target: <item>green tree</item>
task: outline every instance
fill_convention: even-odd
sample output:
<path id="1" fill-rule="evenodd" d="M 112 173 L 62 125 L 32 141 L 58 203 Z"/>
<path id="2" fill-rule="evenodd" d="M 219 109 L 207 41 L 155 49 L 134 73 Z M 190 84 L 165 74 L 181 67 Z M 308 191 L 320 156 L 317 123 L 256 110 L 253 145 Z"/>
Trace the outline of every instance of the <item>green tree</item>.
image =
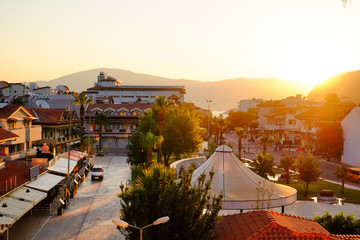
<path id="1" fill-rule="evenodd" d="M 74 98 L 77 98 L 73 101 L 73 105 L 74 104 L 78 106 L 80 105 L 80 117 L 81 125 L 80 130 L 82 138 L 84 135 L 84 131 L 85 113 L 85 105 L 93 104 L 93 100 L 89 99 L 85 93 L 80 93 Z"/>
<path id="2" fill-rule="evenodd" d="M 291 156 L 283 156 L 285 157 L 281 158 L 279 165 L 279 168 L 283 169 L 285 171 L 286 177 L 286 184 L 289 184 L 290 172 L 291 169 L 292 171 L 295 167 L 295 159 Z"/>
<path id="3" fill-rule="evenodd" d="M 328 94 L 325 98 L 326 102 L 326 103 L 331 104 L 339 104 L 340 102 L 340 100 L 337 94 L 333 93 Z"/>
<path id="4" fill-rule="evenodd" d="M 139 131 L 135 131 L 129 138 L 129 142 L 127 146 L 128 151 L 127 154 L 127 163 L 131 164 L 133 166 L 139 166 L 144 165 L 146 164 L 147 156 L 147 151 L 145 151 L 141 144 L 141 135 Z"/>
<path id="5" fill-rule="evenodd" d="M 307 153 L 309 154 L 305 157 L 301 155 L 298 156 L 297 167 L 299 174 L 299 179 L 305 182 L 305 188 L 304 197 L 306 197 L 308 192 L 308 187 L 311 182 L 316 182 L 321 174 L 322 172 L 318 169 L 319 165 L 318 163 L 310 153 Z"/>
<path id="6" fill-rule="evenodd" d="M 25 101 L 23 99 L 19 97 L 15 98 L 11 101 L 11 104 L 24 106 L 25 105 Z"/>
<path id="7" fill-rule="evenodd" d="M 330 123 L 332 124 L 328 124 L 321 126 L 317 132 L 317 142 L 319 145 L 321 150 L 326 153 L 329 161 L 331 156 L 336 157 L 340 157 L 342 153 L 343 149 L 343 134 L 341 125 L 338 123 Z"/>
<path id="8" fill-rule="evenodd" d="M 353 214 L 347 215 L 345 215 L 341 210 L 341 212 L 332 216 L 327 212 L 321 217 L 317 216 L 313 219 L 332 234 L 360 234 L 360 219 L 356 219 Z"/>
<path id="9" fill-rule="evenodd" d="M 255 158 L 251 164 L 252 168 L 253 166 L 253 171 L 262 177 L 268 179 L 268 175 L 273 176 L 275 176 L 275 174 L 273 170 L 273 168 L 275 165 L 274 158 L 271 154 L 267 153 L 261 153 L 260 151 L 256 159 Z"/>
<path id="10" fill-rule="evenodd" d="M 146 150 L 146 166 L 149 167 L 151 166 L 152 160 L 152 155 L 153 149 L 158 148 L 159 144 L 161 144 L 163 141 L 163 137 L 161 136 L 156 136 L 150 132 L 148 132 L 145 134 L 141 132 L 140 133 L 140 141 L 142 148 Z"/>
<path id="11" fill-rule="evenodd" d="M 237 127 L 235 128 L 235 132 L 238 137 L 238 155 L 240 160 L 241 160 L 241 156 L 242 142 L 242 138 L 246 137 L 246 132 L 243 128 Z"/>
<path id="12" fill-rule="evenodd" d="M 266 134 L 263 134 L 260 139 L 259 145 L 263 146 L 263 154 L 265 154 L 267 149 L 267 146 L 271 146 L 272 145 L 274 141 L 272 137 Z"/>
<path id="13" fill-rule="evenodd" d="M 211 129 L 215 137 L 215 141 L 220 145 L 221 145 L 224 143 L 223 139 L 223 135 L 228 127 L 228 123 L 226 118 L 224 118 L 222 114 L 218 117 L 213 117 L 212 121 L 212 125 Z"/>
<path id="14" fill-rule="evenodd" d="M 189 105 L 184 104 L 171 110 L 166 113 L 164 125 L 163 130 L 163 134 L 164 140 L 163 144 L 164 164 L 168 167 L 170 158 L 173 154 L 178 158 L 180 158 L 182 154 L 189 154 L 197 152 L 200 148 L 200 144 L 202 141 L 202 132 L 199 126 L 199 113 L 193 110 Z"/>
<path id="15" fill-rule="evenodd" d="M 227 119 L 229 127 L 230 130 L 234 130 L 237 127 L 241 127 L 245 128 L 249 126 L 250 124 L 250 122 L 255 122 L 258 117 L 258 110 L 256 109 L 257 110 L 250 109 L 250 110 L 246 112 L 238 111 L 237 112 L 231 111 L 229 113 Z"/>
<path id="16" fill-rule="evenodd" d="M 345 186 L 344 188 L 345 180 L 348 179 L 349 179 L 349 177 L 347 173 L 348 169 L 346 166 L 342 165 L 337 168 L 335 173 L 334 174 L 337 178 L 342 180 L 342 188 L 341 193 L 344 194 L 344 192 Z"/>
<path id="17" fill-rule="evenodd" d="M 161 136 L 163 135 L 163 128 L 165 120 L 165 113 L 172 108 L 173 104 L 173 102 L 168 100 L 163 96 L 160 96 L 160 97 L 156 99 L 153 106 L 152 105 L 153 116 L 155 117 L 158 127 L 158 135 Z M 159 164 L 161 162 L 162 154 L 162 143 L 160 143 L 158 150 L 157 160 Z"/>
<path id="18" fill-rule="evenodd" d="M 217 215 L 221 209 L 223 195 L 211 196 L 209 192 L 211 183 L 213 176 L 212 172 L 207 181 L 205 174 L 201 175 L 196 186 L 191 185 L 191 171 L 185 171 L 180 182 L 176 179 L 174 169 L 165 168 L 159 165 L 156 165 L 144 171 L 144 176 L 137 179 L 135 184 L 131 186 L 125 186 L 121 183 L 121 194 L 119 194 L 121 207 L 121 219 L 133 225 L 142 227 L 163 216 L 169 216 L 170 221 L 165 224 L 146 229 L 143 233 L 145 239 L 170 240 L 185 239 L 189 240 L 206 239 L 211 239 L 215 225 L 221 218 Z M 139 231 L 135 229 L 129 228 L 123 229 L 118 229 L 130 240 L 134 239 L 139 239 Z M 175 202 L 179 207 L 174 207 Z"/>
<path id="19" fill-rule="evenodd" d="M 103 130 L 103 126 L 108 125 L 109 123 L 107 116 L 103 113 L 101 112 L 97 114 L 95 118 L 95 124 L 99 126 L 99 150 L 101 151 L 103 150 L 102 145 L 102 138 Z"/>

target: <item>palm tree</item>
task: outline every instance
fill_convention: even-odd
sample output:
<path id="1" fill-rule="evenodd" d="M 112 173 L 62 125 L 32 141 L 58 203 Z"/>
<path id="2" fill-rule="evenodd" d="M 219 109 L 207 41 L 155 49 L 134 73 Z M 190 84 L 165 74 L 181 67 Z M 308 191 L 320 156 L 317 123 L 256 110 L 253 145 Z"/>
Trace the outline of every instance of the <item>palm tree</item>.
<path id="1" fill-rule="evenodd" d="M 345 179 L 348 179 L 348 173 L 347 175 L 348 169 L 346 166 L 342 165 L 337 168 L 335 173 L 334 174 L 337 178 L 342 180 L 342 187 L 341 194 L 344 194 L 344 189 Z"/>
<path id="2" fill-rule="evenodd" d="M 102 112 L 101 112 L 97 114 L 95 118 L 95 124 L 98 125 L 99 125 L 99 148 L 101 152 L 102 150 L 102 137 L 103 127 L 104 125 L 108 125 L 109 123 L 107 116 Z"/>
<path id="3" fill-rule="evenodd" d="M 160 96 L 160 97 L 156 99 L 152 108 L 152 110 L 156 119 L 158 125 L 159 135 L 162 136 L 163 134 L 163 127 L 165 119 L 165 113 L 170 109 L 173 104 L 174 103 L 168 100 L 163 96 Z M 157 158 L 158 163 L 161 163 L 162 153 L 162 144 L 161 142 L 158 149 L 158 153 Z"/>
<path id="4" fill-rule="evenodd" d="M 80 115 L 81 125 L 80 130 L 82 138 L 84 134 L 84 130 L 85 114 L 85 105 L 88 105 L 93 103 L 93 100 L 87 98 L 87 96 L 85 93 L 81 93 L 76 96 L 76 97 L 73 95 L 76 99 L 73 102 L 73 104 L 78 105 L 80 105 Z"/>
<path id="5" fill-rule="evenodd" d="M 241 160 L 241 156 L 242 142 L 241 143 L 242 139 L 242 138 L 246 137 L 246 132 L 243 128 L 239 127 L 237 127 L 236 129 L 235 127 L 235 132 L 238 137 L 238 155 L 240 160 Z"/>
<path id="6" fill-rule="evenodd" d="M 213 125 L 212 129 L 213 129 L 215 135 L 215 139 L 216 143 L 220 145 L 224 143 L 223 139 L 223 135 L 228 126 L 228 123 L 226 118 L 224 118 L 222 114 L 218 117 L 214 117 L 212 120 Z"/>
<path id="7" fill-rule="evenodd" d="M 262 177 L 268 179 L 267 175 L 274 176 L 275 176 L 275 174 L 273 170 L 273 168 L 275 165 L 274 158 L 271 154 L 267 153 L 264 154 L 260 152 L 259 153 L 256 159 L 255 158 L 251 164 L 252 168 L 253 166 L 253 171 Z"/>
<path id="8" fill-rule="evenodd" d="M 157 148 L 163 141 L 163 137 L 161 136 L 156 136 L 149 131 L 145 134 L 141 132 L 140 133 L 141 145 L 146 151 L 147 152 L 146 157 L 146 166 L 149 167 L 151 166 L 152 160 L 152 150 Z"/>
<path id="9" fill-rule="evenodd" d="M 263 154 L 265 154 L 267 149 L 268 144 L 270 146 L 273 142 L 273 138 L 270 136 L 266 134 L 263 134 L 260 139 L 260 141 L 261 142 L 258 144 L 263 146 Z"/>
<path id="10" fill-rule="evenodd" d="M 285 171 L 286 177 L 286 184 L 290 184 L 289 183 L 290 173 L 289 175 L 290 170 L 294 169 L 295 167 L 295 159 L 291 156 L 284 156 L 280 161 L 279 168 L 281 168 Z"/>

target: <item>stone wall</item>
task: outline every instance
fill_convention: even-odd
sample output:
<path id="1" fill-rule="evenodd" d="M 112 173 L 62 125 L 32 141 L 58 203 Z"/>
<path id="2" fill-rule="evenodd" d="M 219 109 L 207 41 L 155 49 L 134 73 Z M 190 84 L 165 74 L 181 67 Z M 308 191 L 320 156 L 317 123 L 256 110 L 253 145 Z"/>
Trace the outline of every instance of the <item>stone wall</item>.
<path id="1" fill-rule="evenodd" d="M 197 168 L 203 164 L 206 160 L 206 157 L 204 156 L 200 156 L 202 157 L 197 157 L 185 159 L 180 160 L 175 162 L 170 165 L 171 168 L 175 168 L 177 178 L 179 179 L 180 176 L 182 171 L 183 171 L 192 165 L 196 168 Z"/>

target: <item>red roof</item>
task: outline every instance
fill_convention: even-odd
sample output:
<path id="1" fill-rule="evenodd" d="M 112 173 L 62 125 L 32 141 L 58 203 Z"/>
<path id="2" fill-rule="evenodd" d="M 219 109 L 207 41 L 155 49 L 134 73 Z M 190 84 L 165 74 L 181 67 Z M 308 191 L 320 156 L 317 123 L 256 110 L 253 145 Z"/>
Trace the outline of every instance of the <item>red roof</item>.
<path id="1" fill-rule="evenodd" d="M 16 112 L 20 109 L 24 111 L 29 117 L 33 117 L 29 111 L 23 107 L 24 106 L 18 105 L 9 104 L 0 109 L 0 119 L 7 119 L 13 115 Z"/>
<path id="2" fill-rule="evenodd" d="M 224 240 L 261 239 L 299 239 L 303 240 L 308 239 L 330 239 L 330 233 L 313 220 L 292 215 L 278 213 L 277 212 L 261 210 L 259 211 L 254 211 L 250 212 L 224 216 L 222 222 L 216 225 L 215 230 L 215 240 Z"/>
<path id="3" fill-rule="evenodd" d="M 89 105 L 87 109 L 86 108 L 87 114 L 90 110 L 91 111 L 96 108 L 99 108 L 103 110 L 103 111 L 109 108 L 111 108 L 115 110 L 116 111 L 122 108 L 124 108 L 130 111 L 136 108 L 137 108 L 143 111 L 149 108 L 154 104 L 150 103 L 145 103 L 133 102 L 135 103 L 121 104 L 110 104 L 112 103 L 104 104 L 93 104 Z"/>
<path id="4" fill-rule="evenodd" d="M 0 129 L 0 141 L 4 141 L 15 138 L 18 138 L 19 136 L 11 132 L 5 130 L 1 128 Z"/>
<path id="5" fill-rule="evenodd" d="M 37 108 L 33 108 L 31 109 L 27 109 L 30 111 L 36 116 L 38 117 L 38 120 L 33 122 L 36 123 L 53 124 L 68 123 L 69 121 L 69 111 L 62 109 L 53 109 Z M 73 115 L 77 116 L 76 117 L 75 121 L 79 120 L 76 113 L 72 110 Z"/>

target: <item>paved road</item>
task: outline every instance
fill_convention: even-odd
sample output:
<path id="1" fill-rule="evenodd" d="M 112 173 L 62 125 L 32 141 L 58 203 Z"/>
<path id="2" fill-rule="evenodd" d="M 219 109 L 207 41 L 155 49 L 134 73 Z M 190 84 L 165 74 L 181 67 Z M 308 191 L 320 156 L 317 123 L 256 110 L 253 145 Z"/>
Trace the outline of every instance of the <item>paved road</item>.
<path id="1" fill-rule="evenodd" d="M 85 181 L 81 184 L 75 197 L 70 199 L 71 201 L 69 207 L 65 210 L 62 216 L 41 217 L 37 216 L 26 216 L 22 221 L 22 231 L 10 230 L 10 239 L 58 240 L 69 239 L 79 240 L 104 239 L 114 240 L 125 239 L 110 220 L 119 218 L 120 201 L 117 195 L 120 192 L 119 185 L 121 181 L 125 182 L 130 179 L 131 174 L 129 165 L 126 162 L 126 157 L 119 157 L 111 156 L 109 157 L 97 157 L 93 159 L 92 164 L 102 164 L 104 167 L 104 177 L 103 181 L 91 181 L 90 173 L 87 177 Z"/>

